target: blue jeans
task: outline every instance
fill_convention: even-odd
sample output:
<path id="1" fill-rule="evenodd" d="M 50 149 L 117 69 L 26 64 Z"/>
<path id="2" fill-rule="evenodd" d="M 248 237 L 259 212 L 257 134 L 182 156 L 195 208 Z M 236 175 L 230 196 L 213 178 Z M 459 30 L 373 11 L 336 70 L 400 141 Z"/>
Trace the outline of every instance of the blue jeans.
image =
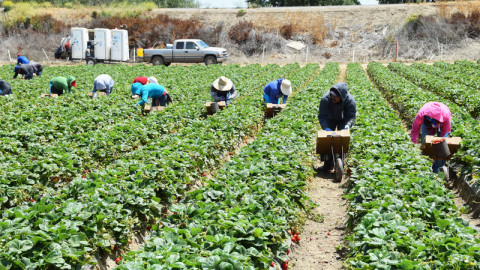
<path id="1" fill-rule="evenodd" d="M 446 160 L 435 160 L 433 161 L 432 170 L 434 173 L 438 173 L 441 167 L 446 165 Z M 425 142 L 425 137 L 428 135 L 435 135 L 434 131 L 433 134 L 428 134 L 428 129 L 423 123 L 421 126 L 421 143 L 424 144 Z"/>
<path id="2" fill-rule="evenodd" d="M 33 72 L 32 74 L 28 74 L 24 76 L 24 79 L 27 80 L 33 79 Z"/>
<path id="3" fill-rule="evenodd" d="M 167 99 L 167 95 L 163 95 L 159 98 L 152 98 L 152 107 L 157 106 L 166 106 Z"/>
<path id="4" fill-rule="evenodd" d="M 38 71 L 36 74 L 37 76 L 41 76 L 42 75 L 42 71 Z"/>

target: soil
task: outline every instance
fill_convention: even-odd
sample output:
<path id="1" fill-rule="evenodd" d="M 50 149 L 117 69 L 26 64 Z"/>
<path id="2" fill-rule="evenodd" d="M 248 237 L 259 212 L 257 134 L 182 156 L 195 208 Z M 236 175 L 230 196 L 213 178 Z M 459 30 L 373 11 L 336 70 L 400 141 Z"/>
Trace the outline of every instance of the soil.
<path id="1" fill-rule="evenodd" d="M 293 244 L 291 251 L 289 264 L 293 270 L 299 270 L 322 269 L 326 270 L 333 269 L 340 269 L 342 265 L 342 253 L 343 239 L 345 235 L 345 223 L 347 219 L 347 201 L 342 197 L 344 190 L 341 183 L 334 183 L 334 174 L 318 170 L 314 178 L 309 184 L 308 192 L 309 196 L 318 206 L 314 209 L 314 213 L 323 217 L 322 221 L 307 220 L 303 231 L 300 235 L 302 239 L 299 244 Z M 319 168 L 323 164 L 318 159 L 315 164 L 315 168 Z"/>

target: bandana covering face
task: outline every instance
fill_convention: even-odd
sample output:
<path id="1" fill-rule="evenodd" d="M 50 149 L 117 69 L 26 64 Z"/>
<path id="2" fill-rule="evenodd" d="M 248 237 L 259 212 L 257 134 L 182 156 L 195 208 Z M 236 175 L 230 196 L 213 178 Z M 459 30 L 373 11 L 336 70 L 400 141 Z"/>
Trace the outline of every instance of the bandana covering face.
<path id="1" fill-rule="evenodd" d="M 437 127 L 438 123 L 438 121 L 428 116 L 425 116 L 424 119 L 424 124 L 429 128 L 433 128 Z"/>

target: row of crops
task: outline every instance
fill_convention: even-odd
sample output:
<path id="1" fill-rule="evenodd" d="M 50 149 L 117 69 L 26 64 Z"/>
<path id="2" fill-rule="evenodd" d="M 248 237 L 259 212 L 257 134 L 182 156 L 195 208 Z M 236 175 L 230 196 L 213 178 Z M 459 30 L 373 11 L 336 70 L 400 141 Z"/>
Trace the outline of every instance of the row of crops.
<path id="1" fill-rule="evenodd" d="M 321 96 L 338 80 L 339 64 L 330 63 L 325 66 L 292 64 L 281 67 L 276 65 L 160 67 L 110 65 L 55 67 L 45 67 L 43 76 L 29 81 L 10 81 L 15 94 L 0 99 L 4 114 L 0 120 L 0 269 L 77 268 L 83 265 L 95 265 L 98 259 L 107 254 L 122 254 L 118 264 L 119 269 L 258 269 L 279 268 L 288 258 L 290 228 L 300 223 L 313 205 L 305 192 L 307 180 L 312 178 L 318 107 Z M 375 87 L 359 64 L 348 65 L 346 81 L 357 101 L 358 111 L 348 164 L 352 172 L 347 196 L 351 204 L 348 225 L 352 230 L 348 238 L 350 249 L 347 266 L 360 269 L 461 269 L 478 267 L 480 246 L 475 230 L 459 217 L 450 192 L 430 169 L 431 162 L 411 144 L 396 110 L 408 123 L 425 102 L 435 100 L 445 102 L 454 113 L 453 135 L 463 137 L 465 143 L 455 159 L 464 176 L 474 184 L 478 177 L 479 159 L 478 146 L 478 102 L 468 94 L 475 90 L 476 64 L 462 61 L 454 65 L 440 62 L 433 66 L 392 64 L 387 68 L 372 62 L 367 69 Z M 130 83 L 136 76 L 152 76 L 167 88 L 175 102 L 164 110 L 144 116 L 129 96 Z M 295 90 L 286 107 L 275 119 L 263 119 L 262 91 L 264 84 L 281 77 L 291 80 Z M 209 98 L 210 83 L 221 75 L 228 76 L 235 84 L 240 95 L 227 109 L 207 118 L 204 105 Z M 73 93 L 56 98 L 39 98 L 46 91 L 50 77 L 76 75 L 78 87 Z M 92 99 L 88 98 L 95 77 L 103 73 L 110 74 L 115 81 L 113 95 Z M 146 244 L 138 250 L 128 251 L 130 242 L 137 232 L 146 233 Z M 2 66 L 0 77 L 9 77 L 14 66 Z"/>

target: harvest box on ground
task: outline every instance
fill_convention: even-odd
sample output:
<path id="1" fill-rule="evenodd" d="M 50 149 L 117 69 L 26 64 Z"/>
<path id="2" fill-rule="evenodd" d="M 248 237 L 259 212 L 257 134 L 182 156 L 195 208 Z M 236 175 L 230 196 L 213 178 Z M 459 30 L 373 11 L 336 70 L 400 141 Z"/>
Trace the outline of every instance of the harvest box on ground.
<path id="1" fill-rule="evenodd" d="M 317 139 L 316 154 L 331 154 L 331 148 L 332 144 L 334 153 L 342 154 L 342 145 L 343 147 L 343 153 L 347 153 L 349 148 L 350 135 L 350 131 L 348 130 L 334 131 L 330 131 L 320 130 L 317 135 Z"/>
<path id="2" fill-rule="evenodd" d="M 58 94 L 42 94 L 41 96 L 42 98 L 47 97 L 58 97 Z"/>
<path id="3" fill-rule="evenodd" d="M 104 96 L 107 94 L 104 92 L 96 92 L 98 96 Z M 90 98 L 93 98 L 93 92 L 89 92 L 89 94 L 88 94 Z"/>
<path id="4" fill-rule="evenodd" d="M 445 158 L 441 158 L 444 159 L 451 159 L 452 157 L 455 153 L 460 147 L 461 139 L 461 137 L 455 137 L 447 138 L 431 136 L 426 136 L 425 140 L 425 144 L 423 150 L 423 154 L 428 156 L 433 159 L 437 159 L 436 154 L 435 156 L 435 151 L 432 146 L 432 141 L 435 140 L 442 139 L 446 139 L 450 153 L 450 155 Z"/>
<path id="5" fill-rule="evenodd" d="M 274 117 L 277 114 L 283 109 L 286 107 L 286 104 L 277 104 L 267 103 L 266 106 L 265 117 L 268 118 Z"/>
<path id="6" fill-rule="evenodd" d="M 206 106 L 208 116 L 209 115 L 213 115 L 214 113 L 212 109 L 212 103 L 216 103 L 214 102 L 206 102 L 205 106 Z M 219 109 L 222 110 L 224 109 L 226 105 L 225 101 L 221 101 L 219 102 L 218 103 Z"/>
<path id="7" fill-rule="evenodd" d="M 146 105 L 144 106 L 144 110 L 147 114 L 148 113 L 152 111 L 159 111 L 164 109 L 166 107 L 162 106 L 153 106 L 153 107 L 150 105 Z"/>

